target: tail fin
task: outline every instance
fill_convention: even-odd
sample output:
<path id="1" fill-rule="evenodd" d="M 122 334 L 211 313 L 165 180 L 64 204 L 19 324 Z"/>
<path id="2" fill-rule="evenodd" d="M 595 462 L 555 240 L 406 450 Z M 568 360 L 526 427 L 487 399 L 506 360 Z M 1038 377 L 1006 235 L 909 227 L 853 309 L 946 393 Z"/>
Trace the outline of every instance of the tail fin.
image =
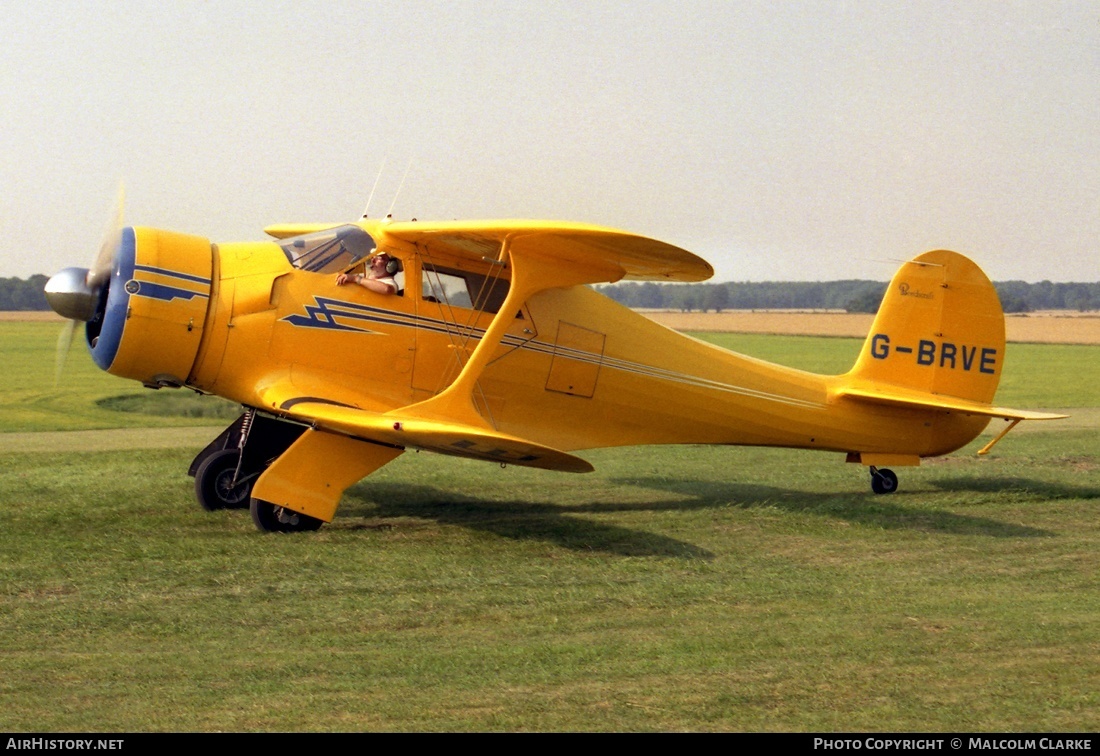
<path id="1" fill-rule="evenodd" d="M 984 272 L 965 256 L 945 249 L 925 253 L 904 264 L 891 281 L 871 330 L 855 366 L 849 374 L 851 387 L 875 387 L 888 393 L 896 389 L 905 394 L 932 394 L 987 405 L 992 402 L 999 382 L 1005 351 L 1004 317 L 996 291 Z"/>
<path id="2" fill-rule="evenodd" d="M 954 423 L 924 422 L 928 439 L 921 456 L 933 456 L 955 450 L 974 438 L 991 418 L 999 417 L 1012 422 L 978 453 L 985 454 L 1020 421 L 1059 419 L 1066 415 L 1003 408 L 992 405 L 1002 369 L 1005 352 L 1004 316 L 996 291 L 982 270 L 966 257 L 948 250 L 928 252 L 903 265 L 891 282 L 856 364 L 841 383 L 837 394 L 847 399 L 933 411 L 943 419 L 954 416 Z M 859 454 L 863 464 L 877 464 L 874 455 Z"/>

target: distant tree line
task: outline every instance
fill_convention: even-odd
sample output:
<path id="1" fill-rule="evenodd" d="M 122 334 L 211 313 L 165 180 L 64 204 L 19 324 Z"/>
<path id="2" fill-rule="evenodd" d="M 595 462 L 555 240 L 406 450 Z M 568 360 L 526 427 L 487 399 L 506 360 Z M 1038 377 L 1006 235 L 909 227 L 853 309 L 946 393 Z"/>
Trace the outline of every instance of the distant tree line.
<path id="1" fill-rule="evenodd" d="M 17 278 L 0 278 L 0 311 L 10 311 L 45 310 L 49 309 L 43 290 L 48 278 L 44 275 L 33 275 L 25 280 Z"/>
<path id="2" fill-rule="evenodd" d="M 647 309 L 672 309 L 684 311 L 707 311 L 769 309 L 822 309 L 875 313 L 886 289 L 887 283 L 862 280 L 845 280 L 828 282 L 733 282 L 713 284 L 668 284 L 628 282 L 595 287 L 599 292 L 629 307 Z M 1005 312 L 1019 313 L 1040 310 L 1066 310 L 1089 311 L 1100 310 L 1100 283 L 1066 283 L 1009 281 L 994 283 Z M 47 279 L 46 275 L 34 275 L 26 279 L 0 277 L 0 311 L 49 309 L 43 291 Z"/>
<path id="3" fill-rule="evenodd" d="M 862 280 L 845 280 L 828 282 L 735 282 L 712 284 L 667 284 L 627 282 L 596 287 L 597 291 L 629 307 L 643 309 L 670 309 L 688 312 L 699 311 L 786 309 L 812 309 L 875 313 L 886 291 L 887 283 Z M 994 284 L 1006 312 L 1019 313 L 1040 310 L 1066 310 L 1089 311 L 1100 310 L 1100 283 L 1066 283 L 1009 281 Z"/>

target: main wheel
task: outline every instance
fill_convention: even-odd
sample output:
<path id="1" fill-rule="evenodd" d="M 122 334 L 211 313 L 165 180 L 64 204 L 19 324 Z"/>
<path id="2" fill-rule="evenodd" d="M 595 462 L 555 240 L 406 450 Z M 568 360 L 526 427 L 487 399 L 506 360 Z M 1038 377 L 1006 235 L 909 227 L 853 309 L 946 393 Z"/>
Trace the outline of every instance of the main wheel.
<path id="1" fill-rule="evenodd" d="M 248 506 L 252 485 L 252 480 L 232 485 L 241 454 L 238 449 L 224 449 L 208 456 L 199 466 L 195 475 L 195 491 L 198 502 L 206 511 L 214 511 L 222 509 L 239 509 Z"/>
<path id="2" fill-rule="evenodd" d="M 876 469 L 872 468 L 871 477 L 872 490 L 877 494 L 884 494 L 896 492 L 898 485 L 898 479 L 895 473 L 888 469 Z"/>
<path id="3" fill-rule="evenodd" d="M 251 498 L 250 509 L 253 521 L 258 530 L 265 532 L 296 532 L 315 531 L 323 525 L 323 521 L 268 502 L 257 498 Z"/>

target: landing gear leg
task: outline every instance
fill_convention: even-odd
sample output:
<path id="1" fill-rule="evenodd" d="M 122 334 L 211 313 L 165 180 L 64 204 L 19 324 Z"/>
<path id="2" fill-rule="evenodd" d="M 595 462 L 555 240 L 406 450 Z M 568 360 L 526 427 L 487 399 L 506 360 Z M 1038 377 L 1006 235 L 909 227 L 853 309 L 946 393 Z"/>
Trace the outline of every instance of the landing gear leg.
<path id="1" fill-rule="evenodd" d="M 879 494 L 886 494 L 896 492 L 898 484 L 898 479 L 895 473 L 887 468 L 880 469 L 874 466 L 870 466 L 871 486 L 874 493 Z"/>
<path id="2" fill-rule="evenodd" d="M 188 473 L 195 478 L 195 489 L 197 501 L 207 511 L 226 509 L 248 508 L 253 485 L 274 458 L 286 451 L 305 430 L 304 426 L 275 419 L 249 408 L 231 424 L 194 459 Z"/>

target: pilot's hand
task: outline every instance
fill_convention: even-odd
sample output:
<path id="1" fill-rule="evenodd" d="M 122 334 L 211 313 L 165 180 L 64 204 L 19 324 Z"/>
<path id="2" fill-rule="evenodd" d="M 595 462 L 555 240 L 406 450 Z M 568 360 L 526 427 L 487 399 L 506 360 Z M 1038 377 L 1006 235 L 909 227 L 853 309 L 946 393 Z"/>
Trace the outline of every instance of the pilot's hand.
<path id="1" fill-rule="evenodd" d="M 336 278 L 336 285 L 341 286 L 354 281 L 353 277 L 350 276 L 346 273 L 340 273 Z"/>

